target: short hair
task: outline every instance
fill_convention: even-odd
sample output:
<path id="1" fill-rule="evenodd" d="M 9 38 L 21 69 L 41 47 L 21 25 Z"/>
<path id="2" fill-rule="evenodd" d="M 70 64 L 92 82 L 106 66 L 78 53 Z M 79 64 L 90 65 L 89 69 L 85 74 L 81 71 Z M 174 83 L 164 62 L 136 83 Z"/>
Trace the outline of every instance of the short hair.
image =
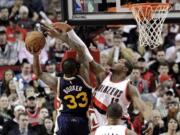
<path id="1" fill-rule="evenodd" d="M 62 64 L 62 70 L 64 74 L 71 74 L 75 72 L 75 71 L 79 72 L 80 65 L 76 60 L 72 58 L 67 58 L 69 59 L 64 60 Z"/>
<path id="2" fill-rule="evenodd" d="M 50 116 L 46 116 L 43 121 L 44 124 L 45 122 L 45 120 L 48 119 L 53 121 L 52 117 Z"/>
<path id="3" fill-rule="evenodd" d="M 145 62 L 146 60 L 142 57 L 140 57 L 140 59 L 139 57 L 137 61 L 140 62 Z"/>
<path id="4" fill-rule="evenodd" d="M 141 70 L 141 68 L 137 66 L 134 66 L 132 70 Z"/>
<path id="5" fill-rule="evenodd" d="M 125 66 L 128 68 L 127 75 L 130 75 L 133 69 L 133 65 L 128 61 L 126 60 L 125 62 Z"/>
<path id="6" fill-rule="evenodd" d="M 161 48 L 159 48 L 156 53 L 157 56 L 158 52 L 164 52 L 165 54 L 165 51 Z"/>
<path id="7" fill-rule="evenodd" d="M 26 64 L 30 64 L 26 58 L 24 59 L 23 60 L 21 66 L 22 67 Z"/>
<path id="8" fill-rule="evenodd" d="M 107 116 L 110 118 L 114 119 L 118 119 L 122 117 L 123 111 L 121 106 L 119 106 L 121 105 L 117 103 L 113 103 L 109 105 L 107 111 Z"/>
<path id="9" fill-rule="evenodd" d="M 19 121 L 20 117 L 21 116 L 27 116 L 29 115 L 25 112 L 21 112 L 23 113 L 19 113 L 18 118 Z"/>
<path id="10" fill-rule="evenodd" d="M 169 65 L 166 63 L 161 63 L 160 62 L 159 67 L 162 66 L 167 66 L 169 69 Z"/>

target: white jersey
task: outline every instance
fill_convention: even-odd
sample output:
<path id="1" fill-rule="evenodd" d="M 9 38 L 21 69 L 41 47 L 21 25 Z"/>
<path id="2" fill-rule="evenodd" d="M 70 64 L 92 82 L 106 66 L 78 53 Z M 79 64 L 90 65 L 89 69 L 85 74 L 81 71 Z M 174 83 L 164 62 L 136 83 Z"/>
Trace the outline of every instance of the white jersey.
<path id="1" fill-rule="evenodd" d="M 125 126 L 119 125 L 115 125 L 111 126 L 101 126 L 98 128 L 97 129 L 95 133 L 95 135 L 127 135 L 127 128 Z"/>
<path id="2" fill-rule="evenodd" d="M 115 83 L 110 80 L 111 76 L 111 74 L 109 74 L 102 83 L 96 91 L 96 93 L 93 100 L 93 103 L 96 109 L 98 109 L 98 111 L 106 112 L 107 108 L 111 103 L 116 102 L 120 104 L 123 110 L 123 114 L 126 115 L 127 113 L 127 108 L 129 107 L 130 103 L 126 97 L 127 97 L 127 88 L 129 81 L 129 79 L 127 79 L 123 81 Z"/>

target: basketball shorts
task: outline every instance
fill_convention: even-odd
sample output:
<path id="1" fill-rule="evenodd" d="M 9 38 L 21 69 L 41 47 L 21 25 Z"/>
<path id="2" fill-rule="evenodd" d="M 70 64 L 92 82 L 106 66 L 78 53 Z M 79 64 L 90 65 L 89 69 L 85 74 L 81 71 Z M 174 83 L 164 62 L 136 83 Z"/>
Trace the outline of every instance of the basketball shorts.
<path id="1" fill-rule="evenodd" d="M 60 114 L 62 115 L 58 116 L 57 120 L 58 130 L 56 133 L 56 135 L 88 135 L 89 133 L 89 128 L 88 119 L 86 117 L 72 116 L 69 114 Z"/>

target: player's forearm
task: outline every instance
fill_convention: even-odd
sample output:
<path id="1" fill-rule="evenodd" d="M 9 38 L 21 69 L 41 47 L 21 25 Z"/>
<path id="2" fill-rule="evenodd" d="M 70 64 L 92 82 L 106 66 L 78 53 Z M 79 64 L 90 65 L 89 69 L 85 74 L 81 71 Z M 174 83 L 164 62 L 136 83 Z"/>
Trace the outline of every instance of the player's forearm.
<path id="1" fill-rule="evenodd" d="M 87 61 L 89 62 L 93 61 L 93 58 L 90 53 L 87 47 L 84 42 L 80 39 L 74 31 L 73 29 L 67 32 L 68 38 L 68 44 L 74 48 L 76 50 L 77 50 L 80 56 L 83 55 L 85 56 Z"/>
<path id="2" fill-rule="evenodd" d="M 142 114 L 145 120 L 149 121 L 150 120 L 151 112 L 150 106 L 146 105 L 145 102 L 143 102 L 140 98 L 136 98 L 135 97 L 134 102 L 138 109 Z"/>
<path id="3" fill-rule="evenodd" d="M 37 77 L 43 81 L 45 83 L 51 88 L 54 90 L 56 90 L 57 86 L 57 81 L 55 77 L 53 77 L 47 73 L 42 72 L 41 67 L 39 60 L 39 56 L 38 55 L 34 55 L 33 62 L 33 70 Z"/>
<path id="4" fill-rule="evenodd" d="M 40 78 L 42 74 L 41 67 L 39 60 L 39 55 L 36 55 L 36 53 L 33 57 L 33 71 L 38 78 Z"/>

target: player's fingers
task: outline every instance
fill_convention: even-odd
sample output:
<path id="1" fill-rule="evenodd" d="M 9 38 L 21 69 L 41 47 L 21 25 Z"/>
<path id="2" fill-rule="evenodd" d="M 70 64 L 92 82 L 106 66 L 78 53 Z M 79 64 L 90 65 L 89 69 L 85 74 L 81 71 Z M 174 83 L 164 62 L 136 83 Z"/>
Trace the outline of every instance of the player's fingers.
<path id="1" fill-rule="evenodd" d="M 60 26 L 64 23 L 60 22 L 56 22 L 51 25 L 53 26 Z"/>
<path id="2" fill-rule="evenodd" d="M 64 31 L 58 26 L 54 26 L 54 27 L 58 32 L 62 33 Z"/>

